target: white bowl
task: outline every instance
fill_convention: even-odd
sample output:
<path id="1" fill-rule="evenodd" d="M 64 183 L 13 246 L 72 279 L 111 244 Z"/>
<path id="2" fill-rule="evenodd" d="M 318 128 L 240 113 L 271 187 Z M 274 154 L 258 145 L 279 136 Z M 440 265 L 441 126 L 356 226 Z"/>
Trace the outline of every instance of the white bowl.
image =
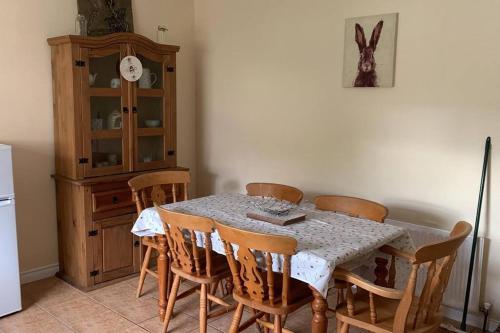
<path id="1" fill-rule="evenodd" d="M 150 128 L 159 127 L 161 122 L 159 121 L 161 120 L 145 120 L 145 123 L 146 127 Z"/>

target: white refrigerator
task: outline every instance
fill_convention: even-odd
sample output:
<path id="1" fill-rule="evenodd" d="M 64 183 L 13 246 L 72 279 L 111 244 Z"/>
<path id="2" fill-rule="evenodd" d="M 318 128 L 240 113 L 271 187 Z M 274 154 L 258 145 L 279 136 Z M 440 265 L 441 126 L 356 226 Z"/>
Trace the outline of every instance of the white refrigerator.
<path id="1" fill-rule="evenodd" d="M 21 310 L 21 302 L 20 283 L 17 240 L 15 210 L 15 200 L 13 183 L 12 160 L 11 146 L 0 144 L 0 296 L 0 317 Z"/>

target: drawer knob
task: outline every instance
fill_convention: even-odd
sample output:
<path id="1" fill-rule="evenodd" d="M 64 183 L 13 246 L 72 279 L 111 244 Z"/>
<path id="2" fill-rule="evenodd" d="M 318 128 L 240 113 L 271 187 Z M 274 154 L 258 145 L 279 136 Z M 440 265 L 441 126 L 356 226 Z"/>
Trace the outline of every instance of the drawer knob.
<path id="1" fill-rule="evenodd" d="M 113 204 L 117 204 L 119 201 L 118 197 L 117 196 L 113 196 L 112 198 L 112 202 Z"/>
<path id="2" fill-rule="evenodd" d="M 134 243 L 134 247 L 139 247 L 140 245 L 140 241 L 136 240 Z"/>

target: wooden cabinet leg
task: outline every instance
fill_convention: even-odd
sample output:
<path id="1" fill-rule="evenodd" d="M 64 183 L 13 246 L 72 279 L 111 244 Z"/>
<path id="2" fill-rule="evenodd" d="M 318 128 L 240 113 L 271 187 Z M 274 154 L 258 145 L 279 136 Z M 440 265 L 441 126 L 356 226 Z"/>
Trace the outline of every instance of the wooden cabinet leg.
<path id="1" fill-rule="evenodd" d="M 163 321 L 166 312 L 167 302 L 167 287 L 169 276 L 169 261 L 167 251 L 168 250 L 166 236 L 157 236 L 159 246 L 158 251 L 159 251 L 159 255 L 157 259 L 158 279 L 158 283 L 159 299 L 158 303 L 159 307 L 159 312 L 160 320 Z"/>
<path id="2" fill-rule="evenodd" d="M 376 267 L 374 272 L 375 272 L 376 279 L 374 283 L 379 286 L 386 287 L 388 286 L 387 279 L 388 273 L 389 273 L 387 268 L 388 260 L 384 258 L 378 257 L 376 258 L 375 259 Z"/>
<path id="3" fill-rule="evenodd" d="M 311 333 L 326 333 L 328 328 L 328 320 L 326 314 L 328 307 L 326 300 L 321 293 L 314 288 L 309 286 L 313 293 L 314 299 L 311 304 L 313 315 L 311 327 Z"/>

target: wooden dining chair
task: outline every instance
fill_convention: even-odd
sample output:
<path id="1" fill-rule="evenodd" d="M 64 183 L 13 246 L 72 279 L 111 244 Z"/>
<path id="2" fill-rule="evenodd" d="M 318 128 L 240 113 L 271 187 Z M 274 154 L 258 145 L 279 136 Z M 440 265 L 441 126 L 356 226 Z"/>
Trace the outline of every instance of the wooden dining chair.
<path id="1" fill-rule="evenodd" d="M 263 326 L 265 330 L 272 329 L 275 333 L 290 332 L 289 330 L 282 328 L 282 318 L 287 316 L 304 305 L 311 302 L 313 298 L 312 293 L 307 284 L 301 281 L 291 278 L 290 273 L 291 256 L 296 252 L 297 242 L 294 238 L 283 236 L 263 234 L 242 230 L 216 222 L 216 228 L 224 244 L 226 255 L 232 275 L 234 285 L 233 297 L 238 303 L 229 331 L 230 333 L 234 333 L 244 330 L 255 322 Z M 282 265 L 283 273 L 273 273 L 273 254 L 283 258 Z M 244 323 L 240 325 L 243 310 L 246 305 L 253 310 L 254 315 Z M 238 247 L 236 255 L 233 251 L 233 244 Z M 274 322 L 270 322 L 270 315 L 274 315 Z M 257 262 L 261 262 L 264 267 L 260 266 Z"/>
<path id="2" fill-rule="evenodd" d="M 170 211 L 157 206 L 157 209 L 165 229 L 172 259 L 171 270 L 175 276 L 173 282 L 168 300 L 162 332 L 166 332 L 172 316 L 176 300 L 183 298 L 197 291 L 200 293 L 199 308 L 200 332 L 205 333 L 207 329 L 207 319 L 222 315 L 236 308 L 214 295 L 218 285 L 220 281 L 231 276 L 225 256 L 218 254 L 212 250 L 211 238 L 215 221 L 209 218 Z M 178 295 L 181 278 L 195 283 L 196 286 Z M 215 302 L 223 307 L 207 314 L 207 302 Z M 203 239 L 203 248 L 197 244 L 197 239 Z"/>
<path id="3" fill-rule="evenodd" d="M 315 203 L 316 209 L 334 212 L 347 215 L 354 217 L 368 219 L 377 222 L 383 223 L 388 213 L 388 209 L 384 206 L 378 203 L 364 199 L 352 197 L 335 195 L 323 195 L 315 197 L 314 201 Z M 335 280 L 333 288 L 337 289 L 337 305 L 344 301 L 344 292 L 348 285 L 342 281 Z"/>
<path id="4" fill-rule="evenodd" d="M 320 196 L 317 196 L 314 201 L 317 209 L 344 214 L 354 217 L 362 218 L 383 223 L 388 214 L 388 209 L 384 206 L 378 203 L 371 201 L 359 198 L 345 196 L 331 195 L 324 195 Z"/>
<path id="5" fill-rule="evenodd" d="M 188 171 L 161 171 L 143 174 L 130 179 L 128 183 L 132 191 L 133 197 L 136 204 L 138 215 L 145 209 L 151 207 L 155 204 L 160 205 L 178 201 L 178 199 L 184 200 L 188 200 L 188 185 L 190 182 L 190 175 Z M 158 277 L 157 273 L 150 269 L 149 265 L 153 250 L 158 251 L 158 241 L 156 236 L 152 237 L 141 237 L 141 243 L 146 249 L 141 268 L 139 281 L 137 289 L 136 296 L 140 297 L 147 273 L 157 279 Z"/>
<path id="6" fill-rule="evenodd" d="M 270 183 L 250 183 L 246 185 L 247 195 L 251 196 L 255 196 L 270 197 L 280 200 L 284 200 L 295 204 L 299 204 L 303 197 L 303 192 L 297 188 L 286 185 Z"/>
<path id="7" fill-rule="evenodd" d="M 346 302 L 337 307 L 336 316 L 338 333 L 348 333 L 350 325 L 376 333 L 435 332 L 441 324 L 442 318 L 440 308 L 442 300 L 459 247 L 472 230 L 472 226 L 465 222 L 457 222 L 447 239 L 420 247 L 413 255 L 386 245 L 380 249 L 392 257 L 389 278 L 388 287 L 382 287 L 374 284 L 353 273 L 339 269 L 334 272 L 335 278 L 340 279 L 348 283 Z M 403 291 L 394 289 L 395 263 L 396 256 L 408 260 L 412 267 L 406 287 Z M 419 298 L 415 294 L 417 276 L 422 265 L 427 269 L 425 283 Z M 351 286 L 355 285 L 359 288 L 357 293 L 353 294 Z"/>

